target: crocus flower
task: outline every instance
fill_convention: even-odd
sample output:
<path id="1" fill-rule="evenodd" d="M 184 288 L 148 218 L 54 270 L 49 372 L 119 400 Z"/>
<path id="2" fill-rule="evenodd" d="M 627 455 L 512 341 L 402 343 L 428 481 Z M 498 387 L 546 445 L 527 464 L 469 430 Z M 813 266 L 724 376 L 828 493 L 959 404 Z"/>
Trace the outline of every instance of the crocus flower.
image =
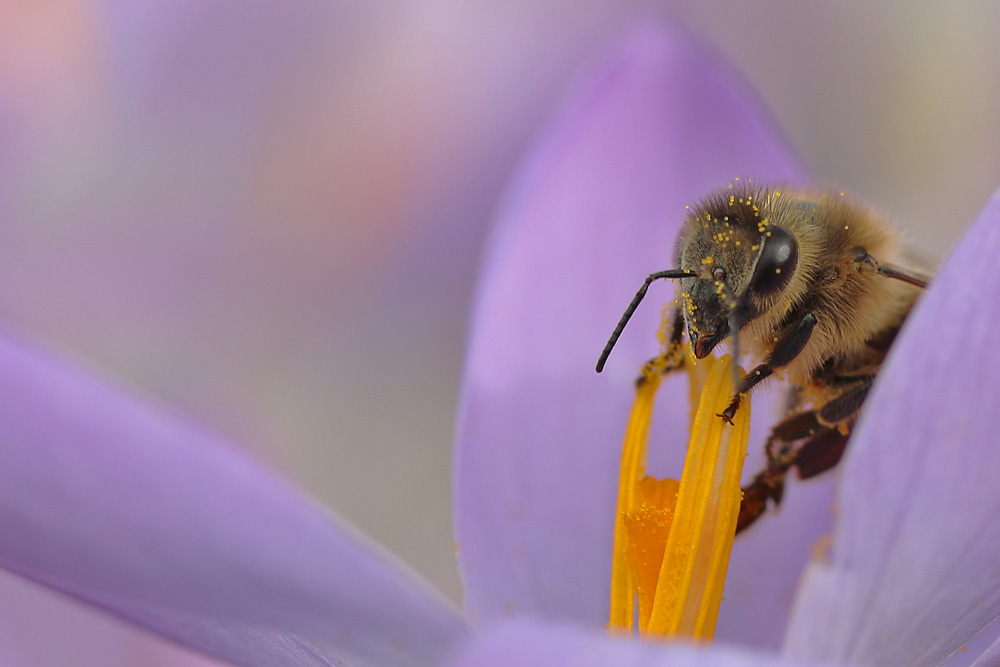
<path id="1" fill-rule="evenodd" d="M 457 477 L 457 524 L 469 611 L 484 621 L 527 612 L 597 626 L 606 616 L 606 592 L 583 581 L 606 581 L 611 559 L 607 547 L 613 517 L 617 447 L 639 365 L 656 352 L 657 309 L 638 312 L 616 347 L 611 379 L 585 373 L 641 279 L 667 267 L 685 204 L 742 173 L 764 180 L 803 182 L 804 172 L 742 91 L 715 68 L 705 64 L 684 38 L 647 34 L 637 38 L 558 121 L 524 173 L 501 220 L 486 266 L 467 369 Z M 984 211 L 916 310 L 875 389 L 843 462 L 831 550 L 810 560 L 812 545 L 831 528 L 831 504 L 818 484 L 795 486 L 778 515 L 736 542 L 717 638 L 784 650 L 796 656 L 879 664 L 943 660 L 996 618 L 1000 578 L 1000 528 L 990 481 L 1000 478 L 1000 454 L 985 430 L 992 383 L 974 349 L 987 352 L 997 279 L 986 277 L 999 209 L 996 202 Z M 949 341 L 940 326 L 943 312 L 956 339 Z M 671 403 L 687 410 L 680 384 Z M 930 383 L 948 383 L 948 394 L 927 390 Z M 805 561 L 810 561 L 804 584 L 796 589 Z M 985 252 L 979 261 L 963 254 Z M 969 275 L 974 264 L 984 275 Z"/>
<path id="2" fill-rule="evenodd" d="M 1000 454 L 988 429 L 996 382 L 984 360 L 1000 295 L 1000 279 L 989 265 L 1000 246 L 1000 200 L 992 201 L 944 266 L 904 330 L 874 390 L 842 467 L 830 550 L 811 556 L 811 543 L 831 529 L 830 479 L 790 489 L 782 510 L 737 541 L 714 647 L 702 650 L 605 636 L 617 459 L 635 371 L 655 347 L 655 308 L 638 313 L 604 376 L 593 375 L 593 359 L 639 279 L 667 263 L 684 204 L 736 174 L 801 182 L 804 172 L 734 79 L 681 33 L 650 28 L 637 33 L 579 84 L 525 166 L 491 241 L 474 318 L 460 413 L 456 469 L 457 543 L 466 592 L 466 618 L 386 554 L 230 446 L 202 429 L 15 341 L 0 340 L 0 566 L 211 655 L 245 665 L 606 664 L 774 665 L 939 663 L 1000 615 L 1000 501 L 991 483 L 1000 477 Z M 686 412 L 679 385 L 663 389 L 666 408 Z M 755 396 L 755 420 L 767 415 L 768 395 Z M 766 422 L 750 438 L 760 443 Z"/>

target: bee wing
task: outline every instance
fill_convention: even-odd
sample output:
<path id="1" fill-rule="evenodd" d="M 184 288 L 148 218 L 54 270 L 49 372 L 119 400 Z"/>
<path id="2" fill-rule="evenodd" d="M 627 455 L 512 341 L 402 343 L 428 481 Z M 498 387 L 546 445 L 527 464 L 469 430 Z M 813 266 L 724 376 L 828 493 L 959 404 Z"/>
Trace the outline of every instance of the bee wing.
<path id="1" fill-rule="evenodd" d="M 889 264 L 878 264 L 878 272 L 887 277 L 899 280 L 924 289 L 933 276 L 929 272 L 925 273 L 921 271 L 907 267 Z"/>
<path id="2" fill-rule="evenodd" d="M 889 277 L 896 278 L 920 287 L 925 287 L 935 275 L 938 262 L 928 254 L 917 250 L 914 246 L 907 244 L 902 249 L 901 255 L 897 256 L 898 263 L 890 263 L 882 266 L 889 271 L 882 272 Z"/>

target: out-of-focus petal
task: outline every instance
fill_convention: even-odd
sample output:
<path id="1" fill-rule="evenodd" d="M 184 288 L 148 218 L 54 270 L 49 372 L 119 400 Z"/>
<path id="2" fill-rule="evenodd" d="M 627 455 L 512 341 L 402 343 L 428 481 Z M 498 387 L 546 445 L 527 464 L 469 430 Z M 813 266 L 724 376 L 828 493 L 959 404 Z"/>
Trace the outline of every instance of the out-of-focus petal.
<path id="1" fill-rule="evenodd" d="M 409 572 L 225 443 L 195 427 L 144 406 L 82 372 L 46 358 L 9 340 L 0 339 L 0 533 L 0 566 L 109 611 L 214 656 L 245 665 L 326 664 L 335 659 L 351 665 L 427 664 L 464 633 L 456 613 Z"/>
<path id="2" fill-rule="evenodd" d="M 832 550 L 827 559 L 809 564 L 785 644 L 788 654 L 876 665 L 935 664 L 960 648 L 1000 614 L 1000 496 L 997 492 L 1000 469 L 996 416 L 1000 387 L 995 361 L 1000 302 L 1000 275 L 995 266 L 1000 247 L 1000 194 L 995 196 L 952 254 L 907 323 L 870 398 L 844 464 Z"/>
<path id="3" fill-rule="evenodd" d="M 526 164 L 494 231 L 478 295 L 460 407 L 456 470 L 456 526 L 468 614 L 475 622 L 526 611 L 600 626 L 606 623 L 616 475 L 621 440 L 639 364 L 659 351 L 655 336 L 662 304 L 674 298 L 672 286 L 655 284 L 618 344 L 603 375 L 593 373 L 596 358 L 625 307 L 648 272 L 670 267 L 674 240 L 688 204 L 738 175 L 799 182 L 803 171 L 736 79 L 680 31 L 648 28 L 632 34 L 622 47 L 579 84 Z M 748 580 L 730 585 L 754 588 L 749 579 L 768 580 L 777 606 L 726 596 L 719 627 L 728 614 L 767 619 L 772 630 L 747 639 L 775 646 L 808 545 L 828 524 L 828 509 L 803 526 L 769 522 L 779 537 L 757 541 L 756 547 L 796 555 L 798 568 L 780 559 L 758 558 L 760 570 L 739 572 Z M 688 408 L 682 382 L 669 381 L 661 394 L 657 423 L 675 430 L 672 472 L 679 473 L 686 436 Z M 774 417 L 763 391 L 757 402 L 765 427 Z M 663 475 L 662 461 L 651 462 L 651 472 Z M 733 553 L 739 561 L 742 537 Z"/>
<path id="4" fill-rule="evenodd" d="M 782 659 L 774 655 L 726 648 L 698 649 L 687 646 L 616 638 L 597 632 L 586 632 L 574 626 L 539 622 L 531 618 L 507 622 L 476 637 L 454 656 L 448 667 L 506 667 L 512 665 L 523 667 L 549 667 L 553 665 L 573 665 L 577 667 L 658 667 L 821 667 L 818 661 Z"/>
<path id="5" fill-rule="evenodd" d="M 222 663 L 153 635 L 86 605 L 0 569 L 0 664 L 4 667 L 44 667 L 62 665 L 77 667 L 222 667 Z"/>

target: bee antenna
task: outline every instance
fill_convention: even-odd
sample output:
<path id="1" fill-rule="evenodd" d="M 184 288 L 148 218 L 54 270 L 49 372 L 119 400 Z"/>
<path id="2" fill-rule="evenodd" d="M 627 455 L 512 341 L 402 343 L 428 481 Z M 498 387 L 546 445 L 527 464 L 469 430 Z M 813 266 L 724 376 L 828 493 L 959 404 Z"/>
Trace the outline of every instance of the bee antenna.
<path id="1" fill-rule="evenodd" d="M 696 276 L 695 272 L 677 269 L 660 271 L 649 275 L 644 282 L 625 311 L 611 335 L 600 356 L 595 369 L 598 373 L 602 372 L 609 355 L 617 342 L 627 323 L 644 297 L 651 283 L 658 279 L 677 279 Z"/>

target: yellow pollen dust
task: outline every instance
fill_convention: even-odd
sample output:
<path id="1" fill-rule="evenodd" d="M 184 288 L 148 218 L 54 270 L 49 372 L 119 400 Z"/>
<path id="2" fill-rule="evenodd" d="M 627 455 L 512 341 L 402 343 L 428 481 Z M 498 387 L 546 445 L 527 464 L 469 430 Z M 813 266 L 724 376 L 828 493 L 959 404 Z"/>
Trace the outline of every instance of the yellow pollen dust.
<path id="1" fill-rule="evenodd" d="M 717 415 L 727 408 L 733 389 L 733 372 L 729 355 L 717 361 L 711 357 L 696 362 L 690 352 L 675 346 L 646 366 L 636 386 L 636 397 L 624 438 L 613 552 L 609 627 L 612 632 L 632 634 L 637 625 L 639 635 L 650 638 L 682 638 L 705 643 L 713 638 L 742 495 L 739 483 L 749 435 L 749 396 L 745 397 L 731 427 Z M 681 481 L 651 477 L 645 474 L 648 438 L 654 398 L 664 372 L 682 365 L 688 370 L 693 424 Z"/>

